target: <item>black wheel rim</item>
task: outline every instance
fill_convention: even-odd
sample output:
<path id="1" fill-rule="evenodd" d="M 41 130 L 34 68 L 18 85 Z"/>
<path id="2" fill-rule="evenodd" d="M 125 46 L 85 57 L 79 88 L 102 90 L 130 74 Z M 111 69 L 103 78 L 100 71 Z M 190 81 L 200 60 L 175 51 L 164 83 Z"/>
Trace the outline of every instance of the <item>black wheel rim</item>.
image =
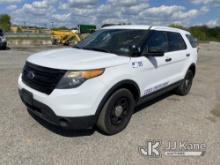
<path id="1" fill-rule="evenodd" d="M 110 120 L 112 124 L 113 125 L 117 126 L 123 124 L 126 119 L 129 113 L 129 102 L 128 98 L 124 97 L 122 97 L 118 99 L 117 100 L 113 106 L 112 109 L 110 116 Z"/>

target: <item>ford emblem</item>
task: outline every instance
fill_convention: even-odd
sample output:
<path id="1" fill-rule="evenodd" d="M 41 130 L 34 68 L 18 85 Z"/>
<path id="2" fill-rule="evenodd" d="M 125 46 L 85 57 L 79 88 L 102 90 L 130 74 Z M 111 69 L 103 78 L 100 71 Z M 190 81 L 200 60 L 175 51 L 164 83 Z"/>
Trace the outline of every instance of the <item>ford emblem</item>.
<path id="1" fill-rule="evenodd" d="M 32 80 L 35 78 L 35 74 L 31 71 L 30 70 L 27 74 L 27 77 Z"/>

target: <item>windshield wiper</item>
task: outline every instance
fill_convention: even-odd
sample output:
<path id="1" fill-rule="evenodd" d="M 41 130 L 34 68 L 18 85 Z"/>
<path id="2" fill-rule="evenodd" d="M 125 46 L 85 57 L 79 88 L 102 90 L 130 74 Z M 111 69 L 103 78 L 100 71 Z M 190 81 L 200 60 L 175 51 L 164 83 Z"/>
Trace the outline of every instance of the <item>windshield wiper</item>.
<path id="1" fill-rule="evenodd" d="M 88 50 L 101 51 L 101 52 L 112 53 L 110 50 L 103 48 L 85 48 L 87 47 L 83 48 L 83 49 Z"/>

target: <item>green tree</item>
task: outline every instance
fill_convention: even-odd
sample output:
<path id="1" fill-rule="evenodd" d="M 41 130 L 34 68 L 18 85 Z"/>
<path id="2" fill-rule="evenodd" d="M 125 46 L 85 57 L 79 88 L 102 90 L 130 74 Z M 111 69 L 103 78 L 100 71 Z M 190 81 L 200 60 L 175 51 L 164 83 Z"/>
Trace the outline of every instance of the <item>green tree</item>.
<path id="1" fill-rule="evenodd" d="M 196 38 L 201 41 L 220 41 L 220 27 L 214 27 L 212 28 L 205 25 L 199 26 L 195 26 L 187 28 L 181 25 L 176 24 L 172 24 L 168 26 L 181 29 L 191 32 L 192 35 Z"/>
<path id="2" fill-rule="evenodd" d="M 62 27 L 55 27 L 51 29 L 55 31 L 64 30 L 70 30 L 70 29 L 64 26 L 60 26 Z"/>
<path id="3" fill-rule="evenodd" d="M 211 39 L 210 38 L 207 34 L 208 27 L 204 26 L 193 26 L 195 27 L 191 27 L 189 30 L 193 36 L 202 41 L 206 41 Z"/>
<path id="4" fill-rule="evenodd" d="M 187 30 L 187 28 L 182 25 L 178 24 L 172 24 L 168 26 L 171 27 L 180 29 Z"/>
<path id="5" fill-rule="evenodd" d="M 0 28 L 4 31 L 9 31 L 11 26 L 11 17 L 10 16 L 6 14 L 2 14 L 1 16 L 0 14 Z"/>

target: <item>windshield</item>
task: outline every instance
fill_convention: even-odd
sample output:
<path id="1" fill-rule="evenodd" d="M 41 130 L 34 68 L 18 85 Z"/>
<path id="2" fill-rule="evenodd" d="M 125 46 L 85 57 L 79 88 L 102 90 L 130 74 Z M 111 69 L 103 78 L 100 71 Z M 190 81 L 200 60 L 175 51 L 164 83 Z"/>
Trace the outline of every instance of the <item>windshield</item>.
<path id="1" fill-rule="evenodd" d="M 113 53 L 119 55 L 131 56 L 131 52 L 130 47 L 134 45 L 137 46 L 142 46 L 142 45 L 145 40 L 148 33 L 148 31 L 146 30 L 141 30 L 121 29 L 103 29 L 105 30 L 100 30 L 95 32 L 87 37 L 86 39 L 82 41 L 77 45 L 76 44 L 75 48 L 91 50 L 100 51 L 109 53 Z"/>

